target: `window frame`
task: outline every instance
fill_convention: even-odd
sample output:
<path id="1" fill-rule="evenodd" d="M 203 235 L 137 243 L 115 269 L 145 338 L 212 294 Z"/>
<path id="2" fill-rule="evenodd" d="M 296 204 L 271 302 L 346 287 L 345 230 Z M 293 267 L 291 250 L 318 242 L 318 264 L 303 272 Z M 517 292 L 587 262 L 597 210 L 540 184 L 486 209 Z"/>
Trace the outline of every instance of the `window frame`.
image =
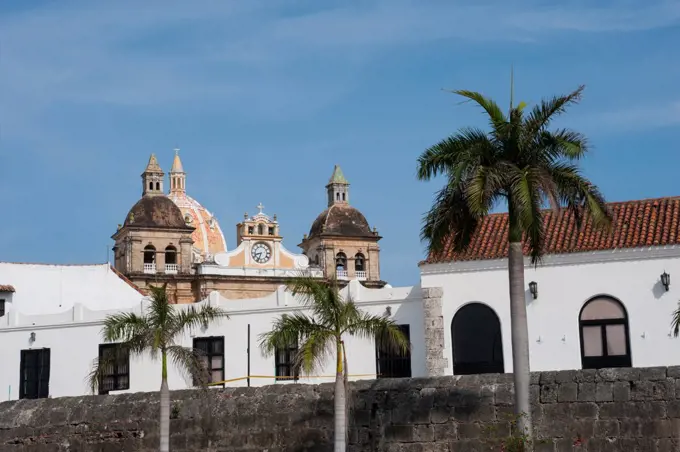
<path id="1" fill-rule="evenodd" d="M 214 371 L 221 371 L 222 375 L 222 381 L 226 380 L 225 379 L 225 340 L 224 336 L 202 336 L 200 337 L 194 337 L 192 343 L 194 350 L 199 350 L 203 354 L 203 350 L 197 347 L 197 344 L 201 342 L 206 342 L 209 344 L 207 356 L 209 366 L 207 370 L 209 374 L 209 380 L 207 383 L 212 387 L 218 387 L 225 388 L 225 383 L 217 384 L 213 384 L 212 377 Z M 222 356 L 222 363 L 221 367 L 212 368 L 212 358 L 216 356 Z M 221 347 L 222 351 L 221 354 L 213 353 L 214 347 L 213 345 L 215 341 L 221 342 Z M 193 377 L 193 385 L 198 387 L 197 382 Z"/>
<path id="2" fill-rule="evenodd" d="M 275 381 L 291 381 L 296 382 L 299 380 L 300 372 L 300 367 L 294 365 L 293 358 L 292 359 L 293 354 L 297 354 L 299 350 L 298 343 L 285 347 L 277 347 L 275 350 Z M 281 368 L 285 368 L 288 372 L 283 375 L 280 371 Z M 282 355 L 291 358 L 288 360 L 282 360 Z"/>
<path id="3" fill-rule="evenodd" d="M 36 399 L 49 397 L 49 386 L 51 363 L 51 348 L 37 348 L 35 349 L 24 349 L 20 351 L 20 367 L 19 390 L 19 399 Z M 35 394 L 30 393 L 28 389 L 29 379 L 26 377 L 28 356 L 32 354 L 40 354 L 40 367 L 36 366 L 41 372 L 34 384 L 36 388 Z M 46 366 L 46 372 L 42 368 Z"/>
<path id="4" fill-rule="evenodd" d="M 106 343 L 104 344 L 99 344 L 98 360 L 102 361 L 104 350 L 117 350 L 122 353 L 126 360 L 127 372 L 118 372 L 119 368 L 121 364 L 118 361 L 122 356 L 116 356 L 116 361 L 113 365 L 115 371 L 111 374 L 103 374 L 99 376 L 98 387 L 98 393 L 101 395 L 107 395 L 111 391 L 130 390 L 130 357 L 129 348 L 121 345 L 120 343 Z M 104 378 L 113 378 L 114 382 L 114 389 L 103 389 L 103 382 Z M 119 380 L 123 377 L 127 377 L 127 384 L 123 387 L 118 387 Z"/>
<path id="5" fill-rule="evenodd" d="M 628 313 L 623 303 L 619 300 L 610 296 L 603 295 L 594 297 L 585 302 L 580 311 L 578 319 L 579 325 L 580 353 L 581 357 L 582 369 L 593 369 L 627 367 L 632 367 L 632 359 L 629 323 L 628 318 Z M 597 300 L 606 300 L 619 306 L 623 313 L 623 318 L 607 319 L 598 319 L 582 320 L 583 313 L 589 304 Z M 625 337 L 626 355 L 608 356 L 607 327 L 611 325 L 623 325 Z M 600 338 L 602 349 L 602 355 L 598 356 L 585 356 L 584 327 L 600 327 Z"/>
<path id="6" fill-rule="evenodd" d="M 381 350 L 380 341 L 377 337 L 375 343 L 376 371 L 376 378 L 412 378 L 412 357 L 410 348 L 400 357 L 401 353 Z M 403 375 L 399 375 L 398 372 L 394 372 L 394 363 L 399 363 L 404 362 L 408 363 L 407 370 Z M 402 330 L 410 345 L 410 324 L 397 324 L 396 326 Z M 384 367 L 388 368 L 387 372 L 381 371 Z"/>

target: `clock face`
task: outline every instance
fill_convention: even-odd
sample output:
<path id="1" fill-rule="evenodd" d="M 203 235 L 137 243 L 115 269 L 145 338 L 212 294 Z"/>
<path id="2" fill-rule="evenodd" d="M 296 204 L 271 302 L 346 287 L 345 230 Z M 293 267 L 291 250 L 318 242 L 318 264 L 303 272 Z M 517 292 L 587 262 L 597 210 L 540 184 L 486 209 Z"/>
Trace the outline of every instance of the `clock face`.
<path id="1" fill-rule="evenodd" d="M 255 262 L 262 264 L 268 262 L 271 256 L 271 250 L 268 245 L 262 242 L 259 242 L 254 245 L 251 250 L 251 254 Z"/>

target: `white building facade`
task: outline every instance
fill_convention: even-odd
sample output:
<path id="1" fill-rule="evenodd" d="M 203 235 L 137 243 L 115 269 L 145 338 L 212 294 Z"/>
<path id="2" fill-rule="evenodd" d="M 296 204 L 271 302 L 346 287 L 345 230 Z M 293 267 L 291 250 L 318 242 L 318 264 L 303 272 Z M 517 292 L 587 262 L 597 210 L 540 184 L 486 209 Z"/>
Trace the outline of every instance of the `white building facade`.
<path id="1" fill-rule="evenodd" d="M 527 258 L 525 273 L 531 368 L 535 371 L 612 367 L 680 366 L 680 341 L 673 336 L 670 325 L 680 294 L 671 279 L 680 273 L 680 199 L 669 198 L 612 204 L 615 221 L 612 231 L 595 231 L 586 226 L 577 230 L 568 214 L 546 214 L 546 254 L 539 266 L 532 266 Z M 358 280 L 351 281 L 341 294 L 354 300 L 360 308 L 376 315 L 388 315 L 409 334 L 412 349 L 407 356 L 396 356 L 377 349 L 373 340 L 345 338 L 351 379 L 512 372 L 511 329 L 507 264 L 507 221 L 501 213 L 485 219 L 466 253 L 455 253 L 450 249 L 421 263 L 421 285 L 410 287 L 367 288 Z M 143 312 L 147 302 L 142 292 L 109 266 L 39 266 L 0 263 L 0 360 L 0 401 L 25 397 L 70 396 L 88 393 L 86 378 L 103 343 L 100 333 L 105 316 L 120 311 Z M 259 338 L 281 314 L 304 309 L 282 285 L 276 292 L 258 299 L 225 299 L 215 290 L 203 301 L 224 308 L 231 317 L 185 336 L 180 345 L 209 350 L 212 380 L 231 386 L 329 382 L 334 378 L 334 362 L 329 362 L 314 376 L 301 376 L 296 381 L 286 377 L 293 375 L 287 355 L 263 356 L 259 348 Z M 148 357 L 132 358 L 124 372 L 116 376 L 117 391 L 154 391 L 160 386 L 160 365 Z M 170 369 L 169 384 L 173 390 L 192 386 L 176 369 Z"/>
<path id="2" fill-rule="evenodd" d="M 105 342 L 100 338 L 103 322 L 107 315 L 123 312 L 145 313 L 149 301 L 113 272 L 108 287 L 101 287 L 102 291 L 125 293 L 131 288 L 133 301 L 125 300 L 115 309 L 90 309 L 97 297 L 86 288 L 89 284 L 86 278 L 81 279 L 83 297 L 74 292 L 58 306 L 53 304 L 25 315 L 20 308 L 31 304 L 20 296 L 23 284 L 16 282 L 12 303 L 7 303 L 4 316 L 0 317 L 0 359 L 4 363 L 0 372 L 0 401 L 24 398 L 70 396 L 91 393 L 86 379 Z M 304 309 L 282 285 L 277 291 L 262 299 L 225 300 L 216 290 L 200 303 L 219 306 L 228 312 L 229 317 L 183 337 L 179 345 L 198 348 L 208 344 L 212 381 L 232 386 L 328 382 L 334 379 L 334 362 L 329 362 L 314 375 L 292 379 L 294 372 L 285 357 L 263 355 L 259 347 L 259 336 L 270 330 L 275 319 L 284 313 Z M 352 379 L 375 378 L 379 373 L 390 376 L 422 376 L 427 375 L 423 340 L 424 335 L 420 288 L 414 287 L 367 289 L 357 281 L 353 281 L 341 291 L 356 302 L 362 310 L 378 315 L 388 314 L 397 324 L 406 327 L 413 343 L 411 353 L 405 357 L 399 357 L 396 372 L 384 355 L 379 356 L 373 341 L 348 337 L 346 341 L 348 368 Z M 130 358 L 124 369 L 116 371 L 116 383 L 123 382 L 113 392 L 155 391 L 160 387 L 160 363 L 147 356 Z M 188 388 L 193 384 L 177 369 L 171 366 L 169 370 L 169 384 L 172 389 Z M 104 275 L 107 266 L 80 266 L 82 276 L 92 273 L 92 267 Z M 40 273 L 46 269 L 35 266 L 32 270 Z M 176 305 L 175 309 L 186 309 L 188 305 Z M 52 271 L 64 266 L 49 266 Z M 102 280 L 93 279 L 93 287 Z M 4 264 L 11 267 L 23 264 Z"/>

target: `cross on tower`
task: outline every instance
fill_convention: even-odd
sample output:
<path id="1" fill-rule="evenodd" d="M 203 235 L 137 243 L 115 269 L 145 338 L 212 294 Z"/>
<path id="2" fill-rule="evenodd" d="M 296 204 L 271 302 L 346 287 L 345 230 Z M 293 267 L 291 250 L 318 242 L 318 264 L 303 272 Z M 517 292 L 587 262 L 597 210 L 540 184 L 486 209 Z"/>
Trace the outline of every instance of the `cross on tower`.
<path id="1" fill-rule="evenodd" d="M 262 203 L 260 202 L 257 207 L 259 211 L 259 214 L 263 214 L 263 211 L 264 207 Z"/>

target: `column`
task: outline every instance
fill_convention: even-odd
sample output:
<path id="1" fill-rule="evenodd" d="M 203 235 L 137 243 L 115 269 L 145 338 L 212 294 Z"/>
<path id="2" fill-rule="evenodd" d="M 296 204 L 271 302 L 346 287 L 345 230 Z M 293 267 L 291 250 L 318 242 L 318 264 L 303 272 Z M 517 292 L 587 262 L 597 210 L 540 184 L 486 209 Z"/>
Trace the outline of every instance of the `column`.
<path id="1" fill-rule="evenodd" d="M 444 357 L 444 351 L 445 347 L 444 338 L 444 326 L 442 310 L 442 301 L 443 289 L 439 287 L 433 288 L 421 288 L 424 324 L 424 333 L 426 360 L 426 368 L 428 376 L 443 376 L 448 365 L 448 359 Z"/>

